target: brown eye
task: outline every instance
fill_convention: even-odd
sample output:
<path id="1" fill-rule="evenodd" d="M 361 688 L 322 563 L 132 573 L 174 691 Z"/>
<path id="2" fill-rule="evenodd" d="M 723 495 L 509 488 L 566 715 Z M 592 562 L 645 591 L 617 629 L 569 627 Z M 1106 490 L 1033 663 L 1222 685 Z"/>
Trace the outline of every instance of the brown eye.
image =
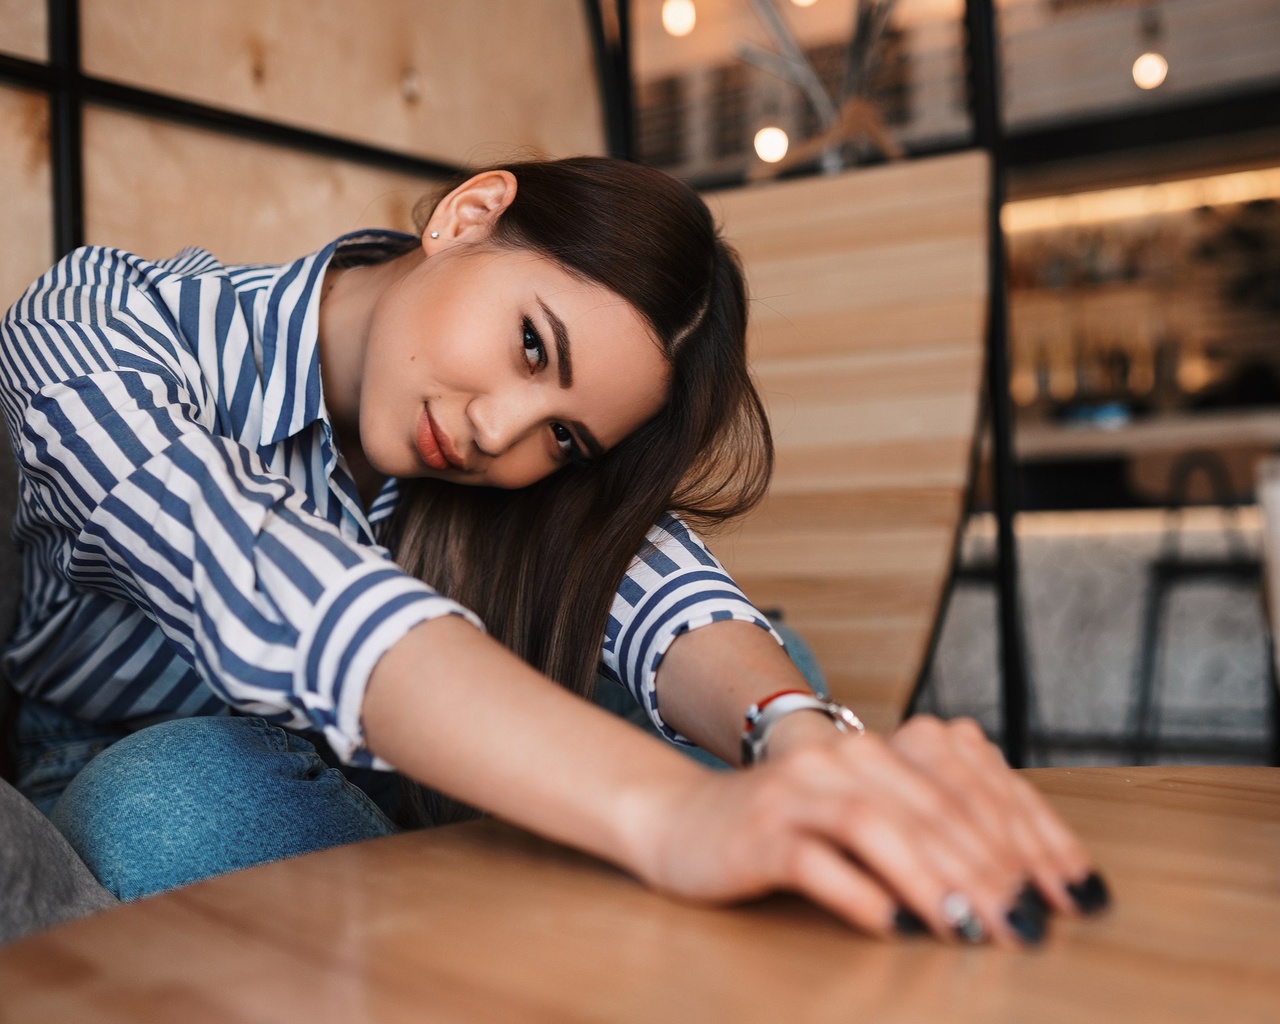
<path id="1" fill-rule="evenodd" d="M 561 424 L 554 422 L 551 426 L 553 435 L 562 454 L 567 460 L 579 465 L 587 465 L 590 461 L 580 448 L 569 430 Z"/>
<path id="2" fill-rule="evenodd" d="M 536 372 L 544 368 L 547 364 L 547 354 L 545 346 L 536 328 L 530 319 L 525 316 L 522 320 L 522 343 L 525 357 L 532 371 Z"/>

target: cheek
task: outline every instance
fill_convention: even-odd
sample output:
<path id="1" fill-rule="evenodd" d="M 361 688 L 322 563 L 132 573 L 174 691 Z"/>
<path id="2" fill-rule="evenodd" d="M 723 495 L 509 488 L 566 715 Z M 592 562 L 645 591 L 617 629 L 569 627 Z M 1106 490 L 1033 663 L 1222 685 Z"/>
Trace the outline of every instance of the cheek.
<path id="1" fill-rule="evenodd" d="M 508 489 L 516 489 L 529 486 L 548 476 L 562 465 L 548 456 L 544 447 L 538 444 L 537 439 L 530 439 L 518 447 L 505 453 L 492 463 L 485 474 L 487 483 L 492 486 Z"/>

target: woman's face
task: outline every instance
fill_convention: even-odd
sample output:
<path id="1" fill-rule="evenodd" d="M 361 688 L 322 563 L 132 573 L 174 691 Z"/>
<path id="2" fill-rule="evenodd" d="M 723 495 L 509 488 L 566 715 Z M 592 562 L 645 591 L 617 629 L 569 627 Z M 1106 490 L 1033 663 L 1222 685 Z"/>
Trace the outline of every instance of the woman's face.
<path id="1" fill-rule="evenodd" d="M 568 463 L 596 459 L 660 411 L 667 391 L 669 367 L 650 328 L 635 309 L 605 287 L 574 277 L 555 262 L 529 251 L 501 249 L 486 242 L 437 247 L 429 254 L 383 292 L 374 310 L 365 347 L 359 406 L 360 445 L 375 470 L 396 477 L 430 476 L 459 483 L 518 488 L 534 483 Z"/>

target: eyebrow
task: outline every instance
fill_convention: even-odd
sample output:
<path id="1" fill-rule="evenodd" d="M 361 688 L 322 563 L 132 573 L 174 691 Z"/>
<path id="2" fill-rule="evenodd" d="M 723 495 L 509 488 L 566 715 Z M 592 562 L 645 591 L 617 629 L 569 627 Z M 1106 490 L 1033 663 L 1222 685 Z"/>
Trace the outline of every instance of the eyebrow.
<path id="1" fill-rule="evenodd" d="M 555 339 L 557 355 L 559 384 L 562 389 L 568 389 L 572 384 L 572 368 L 569 336 L 564 324 L 540 297 L 538 302 L 552 329 Z"/>
<path id="2" fill-rule="evenodd" d="M 598 460 L 604 456 L 605 449 L 586 426 L 579 421 L 572 421 L 568 424 L 576 431 L 584 444 L 592 461 Z"/>

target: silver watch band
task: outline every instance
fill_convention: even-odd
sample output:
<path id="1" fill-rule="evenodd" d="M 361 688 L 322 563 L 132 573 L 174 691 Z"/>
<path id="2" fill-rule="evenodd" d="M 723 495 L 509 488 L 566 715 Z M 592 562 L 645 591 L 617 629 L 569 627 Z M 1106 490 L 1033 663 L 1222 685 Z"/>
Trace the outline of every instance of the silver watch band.
<path id="1" fill-rule="evenodd" d="M 864 733 L 866 728 L 854 712 L 844 705 L 808 694 L 796 692 L 787 692 L 768 699 L 762 707 L 756 704 L 749 706 L 746 715 L 746 724 L 742 736 L 742 764 L 748 766 L 763 761 L 767 755 L 767 739 L 774 726 L 784 717 L 795 712 L 807 710 L 818 711 L 828 716 L 841 732 Z"/>

